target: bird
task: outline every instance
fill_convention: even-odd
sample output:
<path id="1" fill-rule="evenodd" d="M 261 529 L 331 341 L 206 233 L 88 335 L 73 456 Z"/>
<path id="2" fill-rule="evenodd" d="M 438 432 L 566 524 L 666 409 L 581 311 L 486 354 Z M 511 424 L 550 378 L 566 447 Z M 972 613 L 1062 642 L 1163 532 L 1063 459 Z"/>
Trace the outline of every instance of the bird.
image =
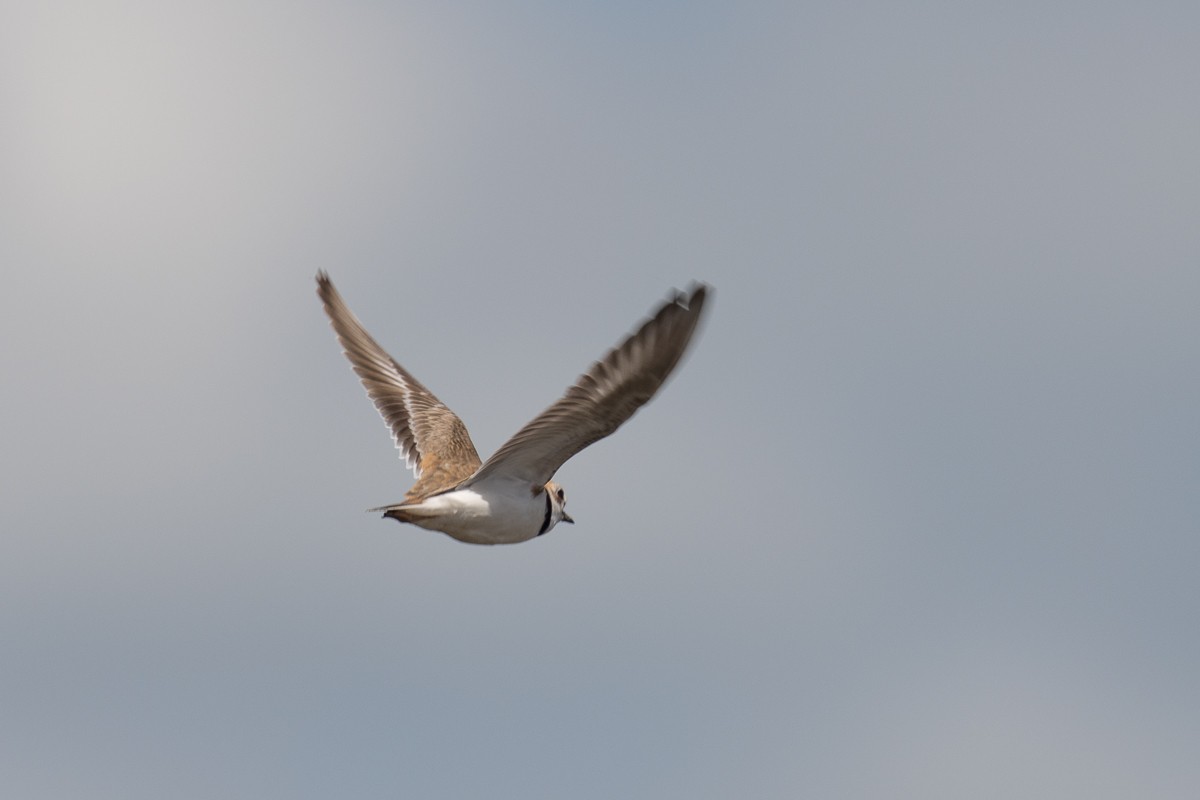
<path id="1" fill-rule="evenodd" d="M 559 523 L 575 523 L 566 510 L 565 490 L 551 479 L 563 463 L 594 442 L 610 435 L 655 395 L 683 357 L 699 325 L 711 286 L 694 282 L 687 293 L 677 291 L 632 333 L 590 366 L 561 397 L 513 435 L 486 461 L 481 461 L 463 421 L 372 338 L 342 298 L 325 271 L 317 273 L 318 294 L 346 356 L 391 433 L 397 450 L 417 480 L 401 502 L 368 510 L 388 518 L 442 533 L 469 544 L 514 544 L 545 535 Z"/>

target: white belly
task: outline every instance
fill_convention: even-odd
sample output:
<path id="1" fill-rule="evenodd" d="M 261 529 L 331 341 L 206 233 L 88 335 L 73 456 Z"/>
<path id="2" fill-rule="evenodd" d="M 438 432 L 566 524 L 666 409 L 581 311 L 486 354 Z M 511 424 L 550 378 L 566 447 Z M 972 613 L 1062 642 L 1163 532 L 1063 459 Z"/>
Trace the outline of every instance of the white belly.
<path id="1" fill-rule="evenodd" d="M 423 528 L 443 532 L 460 541 L 478 544 L 497 544 L 521 542 L 535 537 L 542 528 L 546 515 L 546 498 L 543 494 L 534 495 L 525 483 L 512 486 L 505 484 L 498 486 L 482 485 L 431 497 L 418 505 L 405 507 L 411 522 Z"/>

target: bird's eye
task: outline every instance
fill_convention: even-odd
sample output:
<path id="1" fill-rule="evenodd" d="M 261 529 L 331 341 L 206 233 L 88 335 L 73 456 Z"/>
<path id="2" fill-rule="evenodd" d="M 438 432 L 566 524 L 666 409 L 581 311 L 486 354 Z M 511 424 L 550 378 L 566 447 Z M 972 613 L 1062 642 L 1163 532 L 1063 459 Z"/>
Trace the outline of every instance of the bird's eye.
<path id="1" fill-rule="evenodd" d="M 556 490 L 556 494 L 560 502 L 563 502 L 565 499 L 565 494 L 564 489 L 560 488 Z"/>

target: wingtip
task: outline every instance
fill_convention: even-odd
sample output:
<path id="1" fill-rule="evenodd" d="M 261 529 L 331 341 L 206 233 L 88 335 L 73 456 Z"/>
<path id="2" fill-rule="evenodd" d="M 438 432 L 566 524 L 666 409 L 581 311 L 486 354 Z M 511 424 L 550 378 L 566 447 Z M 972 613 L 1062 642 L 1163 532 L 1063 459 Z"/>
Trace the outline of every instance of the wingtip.
<path id="1" fill-rule="evenodd" d="M 690 284 L 686 292 L 680 291 L 676 292 L 676 304 L 686 307 L 689 310 L 699 310 L 703 305 L 708 295 L 714 291 L 711 285 L 702 281 L 693 280 Z"/>
<path id="2" fill-rule="evenodd" d="M 706 282 L 694 279 L 688 282 L 687 289 L 676 289 L 672 290 L 677 300 L 686 301 L 698 296 L 703 297 L 707 292 L 712 290 L 712 286 Z"/>

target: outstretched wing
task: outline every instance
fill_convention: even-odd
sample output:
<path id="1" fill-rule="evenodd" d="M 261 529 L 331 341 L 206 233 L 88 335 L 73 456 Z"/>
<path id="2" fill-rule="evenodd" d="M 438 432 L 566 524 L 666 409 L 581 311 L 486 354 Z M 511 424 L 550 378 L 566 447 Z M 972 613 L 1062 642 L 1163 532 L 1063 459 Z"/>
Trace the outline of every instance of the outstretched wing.
<path id="1" fill-rule="evenodd" d="M 474 473 L 480 465 L 480 459 L 464 425 L 458 417 L 388 354 L 366 331 L 344 302 L 325 272 L 317 274 L 318 292 L 338 339 L 370 398 L 389 427 L 402 458 L 418 479 L 406 499 L 423 497 L 456 485 Z"/>
<path id="2" fill-rule="evenodd" d="M 708 287 L 702 284 L 693 287 L 689 295 L 677 293 L 634 333 L 592 365 L 562 397 L 525 426 L 502 446 L 466 484 L 474 484 L 496 474 L 510 475 L 540 486 L 550 479 L 564 462 L 589 445 L 613 433 L 657 392 L 679 361 L 693 336 L 701 316 Z"/>

